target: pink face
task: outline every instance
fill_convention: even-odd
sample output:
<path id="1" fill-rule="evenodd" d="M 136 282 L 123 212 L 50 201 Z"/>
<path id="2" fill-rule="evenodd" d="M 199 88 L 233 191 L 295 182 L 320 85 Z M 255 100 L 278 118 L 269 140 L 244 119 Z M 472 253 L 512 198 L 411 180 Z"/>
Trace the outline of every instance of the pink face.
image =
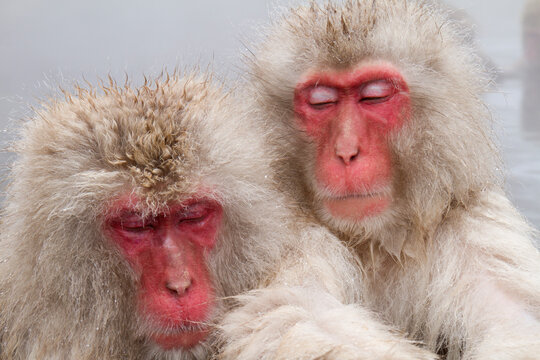
<path id="1" fill-rule="evenodd" d="M 401 74 L 393 66 L 386 64 L 362 66 L 353 70 L 341 71 L 319 71 L 307 73 L 295 88 L 294 105 L 297 124 L 315 144 L 317 149 L 315 171 L 317 191 L 322 199 L 324 208 L 333 216 L 341 219 L 358 220 L 379 214 L 387 208 L 391 202 L 392 170 L 391 154 L 388 145 L 388 135 L 392 132 L 400 129 L 410 113 L 409 90 Z"/>
<path id="2" fill-rule="evenodd" d="M 117 201 L 110 210 L 105 222 L 105 232 L 119 248 L 133 269 L 141 277 L 138 292 L 138 308 L 143 318 L 149 319 L 152 330 L 152 340 L 165 349 L 188 348 L 195 346 L 206 338 L 207 330 L 204 324 L 208 322 L 214 303 L 215 298 L 211 278 L 206 265 L 205 254 L 214 246 L 222 216 L 222 208 L 217 202 L 207 199 L 194 199 L 178 204 L 171 204 L 167 210 L 155 216 L 142 216 L 135 205 L 137 201 L 125 196 Z"/>

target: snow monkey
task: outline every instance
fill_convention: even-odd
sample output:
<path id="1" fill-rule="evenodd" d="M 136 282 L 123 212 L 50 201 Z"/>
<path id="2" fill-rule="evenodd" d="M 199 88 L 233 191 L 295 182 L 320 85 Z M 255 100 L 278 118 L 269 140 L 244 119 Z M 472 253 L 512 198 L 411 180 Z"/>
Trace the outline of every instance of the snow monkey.
<path id="1" fill-rule="evenodd" d="M 383 321 L 397 327 L 432 351 L 451 359 L 531 359 L 540 357 L 540 255 L 533 243 L 535 233 L 503 194 L 499 155 L 492 132 L 491 116 L 481 97 L 489 84 L 489 80 L 464 31 L 434 4 L 426 1 L 384 0 L 348 0 L 320 5 L 315 2 L 289 10 L 277 18 L 249 59 L 251 75 L 245 99 L 253 99 L 263 124 L 272 128 L 271 141 L 284 157 L 274 164 L 284 189 L 359 254 L 363 269 L 362 304 L 382 317 Z"/>
<path id="2" fill-rule="evenodd" d="M 345 359 L 352 358 L 363 349 L 348 344 L 344 339 L 384 338 L 388 345 L 372 354 L 384 354 L 397 350 L 407 359 L 431 359 L 430 354 L 382 324 L 366 310 L 356 306 L 358 282 L 356 262 L 346 247 L 324 227 L 297 211 L 276 191 L 270 165 L 273 154 L 264 143 L 263 128 L 254 124 L 249 116 L 202 73 L 161 77 L 153 84 L 117 86 L 114 81 L 99 88 L 79 89 L 77 94 L 66 93 L 66 99 L 46 103 L 33 119 L 27 122 L 13 148 L 18 157 L 13 164 L 2 221 L 0 241 L 0 359 L 203 359 L 216 355 L 217 344 L 245 342 L 237 320 L 254 318 L 267 312 L 266 322 L 256 324 L 268 336 L 253 343 L 256 353 L 242 352 L 245 348 L 224 351 L 218 356 L 230 359 L 278 358 L 293 359 L 304 338 L 317 344 L 305 343 L 315 358 L 331 351 Z M 224 312 L 242 302 L 228 300 L 237 294 L 255 300 L 247 306 L 236 308 L 232 321 L 220 321 Z M 299 324 L 295 331 L 283 335 L 284 324 Z M 367 331 L 348 330 L 367 326 Z"/>

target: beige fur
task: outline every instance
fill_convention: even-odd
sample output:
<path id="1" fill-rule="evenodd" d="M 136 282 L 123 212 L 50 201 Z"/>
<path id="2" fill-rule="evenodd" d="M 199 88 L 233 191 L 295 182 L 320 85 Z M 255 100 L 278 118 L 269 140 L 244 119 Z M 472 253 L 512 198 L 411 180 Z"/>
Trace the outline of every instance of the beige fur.
<path id="1" fill-rule="evenodd" d="M 269 311 L 268 335 L 280 335 L 282 321 L 290 323 L 308 314 L 311 322 L 317 315 L 310 306 L 314 300 L 323 316 L 339 311 L 354 314 L 358 279 L 354 260 L 339 240 L 305 216 L 290 209 L 290 204 L 275 190 L 269 165 L 274 154 L 263 142 L 262 129 L 251 122 L 250 115 L 212 84 L 209 76 L 192 74 L 183 78 L 173 75 L 139 87 L 109 85 L 66 94 L 66 100 L 53 100 L 36 113 L 35 117 L 26 123 L 13 149 L 17 155 L 10 177 L 0 239 L 0 359 L 9 359 L 203 359 L 211 356 L 217 342 L 224 343 L 229 339 L 215 336 L 189 350 L 166 351 L 147 340 L 150 331 L 145 320 L 137 316 L 135 297 L 138 279 L 113 245 L 103 236 L 101 228 L 105 210 L 121 193 L 132 192 L 146 201 L 146 211 L 157 211 L 172 200 L 179 201 L 204 191 L 224 206 L 224 221 L 217 244 L 207 258 L 220 306 L 208 323 L 217 325 L 225 311 L 235 305 L 235 314 L 254 322 L 262 313 L 240 305 L 246 297 L 265 303 L 263 311 Z M 405 351 L 417 351 L 410 342 L 390 333 L 382 335 Z M 276 348 L 263 342 L 257 347 L 268 354 L 275 354 Z M 328 341 L 323 320 L 320 329 L 314 327 L 322 341 Z M 244 293 L 255 288 L 259 293 Z M 235 301 L 230 297 L 245 294 Z M 276 312 L 285 314 L 273 319 Z"/>
<path id="2" fill-rule="evenodd" d="M 540 357 L 540 254 L 533 244 L 534 232 L 503 194 L 499 155 L 493 139 L 491 116 L 481 98 L 489 82 L 465 32 L 432 2 L 417 0 L 347 0 L 340 4 L 317 5 L 313 3 L 289 10 L 278 16 L 260 44 L 254 46 L 254 55 L 248 58 L 251 76 L 243 98 L 253 99 L 260 123 L 271 129 L 270 141 L 284 157 L 274 164 L 283 190 L 293 196 L 350 246 L 354 246 L 362 262 L 365 280 L 360 291 L 363 305 L 381 315 L 386 323 L 397 327 L 432 351 L 442 353 L 449 359 L 531 359 Z M 318 200 L 320 191 L 314 181 L 313 144 L 300 132 L 294 130 L 293 91 L 299 78 L 309 70 L 345 69 L 377 62 L 390 62 L 400 70 L 409 86 L 413 113 L 405 128 L 389 140 L 393 155 L 393 207 L 381 215 L 358 222 L 336 220 L 323 209 Z M 350 333 L 359 330 L 351 325 Z"/>
<path id="3" fill-rule="evenodd" d="M 218 358 L 231 360 L 272 359 L 288 360 L 331 359 L 355 359 L 359 360 L 378 359 L 386 360 L 395 359 L 411 360 L 416 359 L 435 359 L 434 355 L 416 346 L 393 328 L 382 323 L 376 314 L 358 305 L 359 301 L 357 295 L 360 284 L 351 277 L 347 282 L 337 282 L 345 264 L 339 264 L 343 259 L 335 255 L 333 237 L 329 237 L 324 229 L 313 225 L 304 230 L 300 235 L 299 248 L 303 247 L 302 253 L 285 260 L 269 284 L 260 289 L 235 297 L 240 306 L 226 314 L 220 325 L 221 349 Z M 347 296 L 339 295 L 345 290 L 352 293 Z"/>

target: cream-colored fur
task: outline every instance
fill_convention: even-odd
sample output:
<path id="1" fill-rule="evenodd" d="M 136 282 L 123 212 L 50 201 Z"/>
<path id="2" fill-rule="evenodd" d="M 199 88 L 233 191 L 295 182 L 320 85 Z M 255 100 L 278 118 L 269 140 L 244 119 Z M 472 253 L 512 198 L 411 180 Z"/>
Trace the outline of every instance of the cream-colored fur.
<path id="1" fill-rule="evenodd" d="M 434 355 L 416 346 L 390 326 L 384 325 L 376 314 L 358 305 L 359 301 L 357 295 L 360 284 L 352 279 L 335 283 L 342 278 L 344 264 L 338 264 L 344 259 L 331 255 L 339 252 L 331 248 L 335 245 L 324 229 L 311 226 L 301 234 L 298 245 L 303 248 L 301 255 L 294 256 L 283 263 L 269 285 L 236 297 L 239 307 L 227 313 L 220 325 L 223 342 L 218 358 L 243 360 L 258 359 L 388 359 L 435 359 Z M 346 296 L 334 294 L 343 294 L 344 289 L 352 294 Z"/>
<path id="2" fill-rule="evenodd" d="M 481 98 L 490 82 L 467 36 L 434 2 L 410 0 L 347 0 L 340 3 L 319 5 L 314 2 L 281 13 L 265 33 L 265 39 L 253 49 L 254 55 L 248 58 L 251 76 L 242 97 L 253 100 L 256 122 L 270 129 L 269 141 L 283 156 L 274 165 L 284 191 L 294 196 L 303 208 L 312 213 L 352 248 L 361 259 L 364 280 L 360 289 L 361 305 L 379 315 L 384 323 L 397 327 L 431 351 L 445 354 L 446 359 L 531 359 L 540 357 L 540 254 L 533 244 L 534 232 L 503 194 L 498 150 L 493 139 L 491 115 Z M 393 204 L 383 214 L 357 222 L 335 219 L 320 204 L 320 195 L 324 192 L 314 180 L 314 144 L 294 127 L 293 92 L 297 82 L 307 71 L 335 69 L 346 70 L 367 64 L 389 62 L 401 72 L 410 89 L 412 113 L 404 128 L 388 139 L 393 156 Z M 350 334 L 359 328 L 351 324 Z"/>
<path id="3" fill-rule="evenodd" d="M 357 302 L 358 272 L 350 252 L 327 230 L 296 210 L 275 188 L 269 164 L 275 154 L 263 142 L 262 128 L 206 76 L 193 74 L 183 78 L 173 75 L 139 87 L 110 85 L 65 94 L 66 100 L 54 100 L 44 106 L 24 126 L 14 148 L 17 157 L 12 168 L 2 220 L 0 244 L 0 358 L 5 360 L 126 359 L 203 359 L 211 357 L 218 344 L 233 343 L 239 345 L 227 354 L 244 350 L 245 328 L 256 325 L 264 334 L 255 345 L 257 356 L 268 358 L 288 358 L 308 335 L 315 334 L 316 339 L 305 344 L 315 356 L 323 356 L 328 343 L 344 343 L 350 354 L 356 344 L 363 350 L 363 341 L 350 341 L 381 332 L 380 338 L 411 358 L 431 358 L 403 338 L 377 326 L 366 333 L 340 331 L 342 321 L 366 324 L 373 315 L 351 304 Z M 137 314 L 136 296 L 138 277 L 102 232 L 102 223 L 106 208 L 125 192 L 136 194 L 144 203 L 142 211 L 159 211 L 171 201 L 179 201 L 203 193 L 221 203 L 224 209 L 224 221 L 215 247 L 208 255 L 207 261 L 218 298 L 218 308 L 207 321 L 215 327 L 207 341 L 186 350 L 164 350 L 148 340 L 152 330 L 148 320 Z M 275 346 L 282 332 L 288 332 L 283 346 Z M 232 326 L 232 338 L 223 337 L 222 330 Z M 229 320 L 219 321 L 234 307 Z M 256 358 L 245 352 L 243 358 Z"/>

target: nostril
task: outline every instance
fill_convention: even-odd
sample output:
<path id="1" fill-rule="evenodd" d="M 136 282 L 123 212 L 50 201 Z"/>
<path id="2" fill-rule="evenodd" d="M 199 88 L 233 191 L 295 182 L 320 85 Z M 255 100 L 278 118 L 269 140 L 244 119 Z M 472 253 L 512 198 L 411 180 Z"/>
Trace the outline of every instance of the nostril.
<path id="1" fill-rule="evenodd" d="M 357 158 L 359 154 L 359 150 L 356 148 L 352 149 L 347 150 L 349 151 L 343 150 L 336 150 L 336 154 L 339 159 L 344 163 L 347 165 L 351 162 L 357 159 Z"/>
<path id="2" fill-rule="evenodd" d="M 168 290 L 175 295 L 180 296 L 185 294 L 191 286 L 192 284 L 191 278 L 187 272 L 183 272 L 185 273 L 179 279 L 171 280 L 167 281 L 166 285 L 165 285 Z"/>

